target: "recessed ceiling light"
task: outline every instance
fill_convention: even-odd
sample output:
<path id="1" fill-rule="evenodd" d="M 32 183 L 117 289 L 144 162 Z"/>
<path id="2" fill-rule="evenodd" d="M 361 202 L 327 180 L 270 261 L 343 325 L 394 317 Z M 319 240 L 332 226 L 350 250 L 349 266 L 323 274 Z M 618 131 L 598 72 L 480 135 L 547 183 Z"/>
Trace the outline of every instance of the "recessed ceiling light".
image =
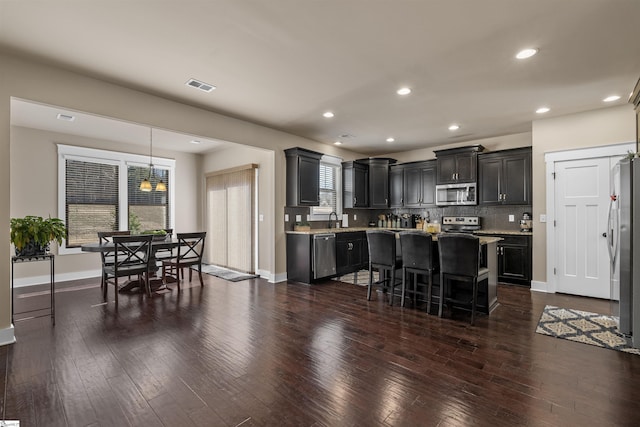
<path id="1" fill-rule="evenodd" d="M 528 48 L 522 50 L 516 54 L 516 58 L 519 59 L 524 59 L 529 58 L 533 56 L 538 53 L 538 49 L 532 48 Z"/>
<path id="2" fill-rule="evenodd" d="M 411 93 L 411 89 L 407 87 L 403 87 L 399 89 L 398 88 L 397 93 L 399 95 L 407 95 Z"/>
<path id="3" fill-rule="evenodd" d="M 57 119 L 65 121 L 71 122 L 75 120 L 75 116 L 61 113 L 58 113 L 57 115 Z"/>
<path id="4" fill-rule="evenodd" d="M 390 137 L 386 139 L 387 140 L 385 141 L 390 143 L 395 141 L 396 140 L 392 137 Z"/>
<path id="5" fill-rule="evenodd" d="M 192 144 L 196 144 L 196 145 L 201 143 L 201 141 L 197 140 L 191 140 L 190 143 Z"/>
<path id="6" fill-rule="evenodd" d="M 612 95 L 603 99 L 604 102 L 611 102 L 616 101 L 620 99 L 620 96 L 616 95 Z"/>
<path id="7" fill-rule="evenodd" d="M 447 128 L 451 131 L 455 131 L 461 128 L 460 127 L 458 124 L 452 124 Z"/>
<path id="8" fill-rule="evenodd" d="M 323 113 L 323 117 L 328 118 L 332 118 L 334 117 L 334 113 L 330 111 L 327 111 Z"/>
<path id="9" fill-rule="evenodd" d="M 216 87 L 216 86 L 206 83 L 192 78 L 185 83 L 186 85 L 203 91 L 208 93 L 217 88 Z"/>
<path id="10" fill-rule="evenodd" d="M 336 141 L 335 140 L 334 145 L 342 145 L 342 142 L 340 141 Z"/>
<path id="11" fill-rule="evenodd" d="M 550 111 L 550 108 L 546 107 L 541 107 L 536 110 L 537 115 L 538 114 L 542 114 L 546 113 Z"/>

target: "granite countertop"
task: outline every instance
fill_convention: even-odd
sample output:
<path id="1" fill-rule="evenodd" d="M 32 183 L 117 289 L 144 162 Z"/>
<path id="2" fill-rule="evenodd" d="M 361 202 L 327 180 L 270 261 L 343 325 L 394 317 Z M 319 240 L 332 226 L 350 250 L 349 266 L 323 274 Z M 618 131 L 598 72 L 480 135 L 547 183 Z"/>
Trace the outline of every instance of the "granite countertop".
<path id="1" fill-rule="evenodd" d="M 336 228 L 312 229 L 308 231 L 286 231 L 286 234 L 293 234 L 310 235 L 332 233 L 336 233 L 353 232 L 371 230 L 387 230 L 399 232 L 404 231 L 423 231 L 415 228 L 396 228 L 374 227 L 351 227 L 349 228 Z M 481 244 L 488 244 L 497 242 L 504 239 L 499 238 L 501 237 L 485 235 L 479 235 Z M 492 233 L 486 233 L 491 235 L 496 234 L 516 234 L 523 235 L 527 233 L 515 232 L 497 232 L 492 230 Z M 437 241 L 437 234 L 433 234 L 434 241 Z"/>
<path id="2" fill-rule="evenodd" d="M 527 236 L 531 236 L 534 234 L 531 232 L 525 232 L 513 230 L 486 229 L 475 231 L 474 234 L 483 235 L 512 235 Z"/>

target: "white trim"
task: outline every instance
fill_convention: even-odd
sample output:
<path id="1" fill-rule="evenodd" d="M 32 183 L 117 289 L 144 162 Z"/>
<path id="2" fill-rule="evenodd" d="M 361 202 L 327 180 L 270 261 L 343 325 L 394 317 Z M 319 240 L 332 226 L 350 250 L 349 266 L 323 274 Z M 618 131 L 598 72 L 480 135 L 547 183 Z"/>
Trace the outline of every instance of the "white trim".
<path id="1" fill-rule="evenodd" d="M 555 163 L 557 162 L 573 160 L 623 156 L 627 155 L 628 151 L 636 152 L 636 142 L 629 142 L 588 148 L 551 152 L 545 152 L 546 201 L 547 215 L 546 232 L 547 237 L 546 244 L 546 263 L 547 267 L 546 276 L 547 280 L 544 292 L 556 293 L 557 285 L 556 277 L 554 273 L 555 260 L 559 259 L 556 253 L 557 244 L 554 231 L 555 209 L 555 185 L 554 181 Z M 534 284 L 532 280 L 532 291 Z"/>
<path id="2" fill-rule="evenodd" d="M 274 274 L 269 271 L 265 270 L 257 270 L 256 272 L 261 278 L 265 279 L 270 283 L 276 283 L 285 282 L 287 279 L 287 273 Z"/>
<path id="3" fill-rule="evenodd" d="M 14 326 L 12 323 L 8 328 L 2 329 L 0 329 L 0 346 L 9 345 L 9 344 L 13 344 L 17 341 L 16 340 L 14 332 Z"/>
<path id="4" fill-rule="evenodd" d="M 98 270 L 90 270 L 67 273 L 62 273 L 60 274 L 56 273 L 54 279 L 56 283 L 90 278 L 99 278 L 101 275 L 101 270 L 97 269 Z M 14 279 L 14 288 L 24 287 L 43 284 L 49 284 L 50 275 L 32 276 Z"/>
<path id="5" fill-rule="evenodd" d="M 533 281 L 531 281 L 531 291 L 534 292 L 555 293 L 555 289 L 554 291 L 550 291 L 547 286 L 547 282 Z"/>
<path id="6" fill-rule="evenodd" d="M 127 171 L 127 166 L 149 166 L 149 157 L 142 155 L 133 154 L 83 147 L 57 144 L 58 150 L 58 217 L 66 222 L 66 202 L 65 198 L 66 190 L 65 170 L 67 159 L 116 165 L 120 167 L 119 184 L 119 189 L 127 189 L 128 174 L 121 171 Z M 153 156 L 153 163 L 154 169 L 167 170 L 169 175 L 169 184 L 168 192 L 170 212 L 169 228 L 175 229 L 175 168 L 176 160 Z M 77 254 L 82 253 L 81 248 L 67 248 L 65 239 L 62 244 L 58 246 L 58 255 Z M 121 231 L 128 229 L 128 209 L 119 209 L 119 222 Z M 119 207 L 128 207 L 128 191 L 119 191 Z"/>

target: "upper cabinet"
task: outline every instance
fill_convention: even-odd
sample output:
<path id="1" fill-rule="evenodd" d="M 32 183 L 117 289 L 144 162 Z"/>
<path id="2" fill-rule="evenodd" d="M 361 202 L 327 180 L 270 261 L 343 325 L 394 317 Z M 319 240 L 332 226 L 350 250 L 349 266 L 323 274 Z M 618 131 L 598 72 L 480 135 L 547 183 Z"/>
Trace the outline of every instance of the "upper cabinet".
<path id="1" fill-rule="evenodd" d="M 433 151 L 437 157 L 437 184 L 446 184 L 457 183 L 476 182 L 477 178 L 477 155 L 485 149 L 482 145 L 475 145 L 471 146 L 450 149 Z"/>
<path id="2" fill-rule="evenodd" d="M 404 165 L 392 165 L 389 170 L 389 202 L 390 207 L 404 207 Z"/>
<path id="3" fill-rule="evenodd" d="M 483 205 L 531 205 L 531 182 L 532 178 L 531 165 L 531 147 L 508 150 L 478 155 L 478 175 L 479 203 Z"/>
<path id="4" fill-rule="evenodd" d="M 436 160 L 417 162 L 404 165 L 404 178 L 403 197 L 404 207 L 424 207 L 435 206 L 436 164 Z"/>
<path id="5" fill-rule="evenodd" d="M 286 204 L 291 207 L 300 206 L 319 206 L 319 174 L 321 153 L 297 147 L 285 150 L 286 160 Z"/>
<path id="6" fill-rule="evenodd" d="M 343 184 L 343 208 L 357 208 L 369 206 L 369 169 L 368 165 L 352 161 L 342 163 Z"/>
<path id="7" fill-rule="evenodd" d="M 371 158 L 360 161 L 369 165 L 369 208 L 385 208 L 389 207 L 389 166 L 397 161 L 393 159 L 383 158 Z"/>

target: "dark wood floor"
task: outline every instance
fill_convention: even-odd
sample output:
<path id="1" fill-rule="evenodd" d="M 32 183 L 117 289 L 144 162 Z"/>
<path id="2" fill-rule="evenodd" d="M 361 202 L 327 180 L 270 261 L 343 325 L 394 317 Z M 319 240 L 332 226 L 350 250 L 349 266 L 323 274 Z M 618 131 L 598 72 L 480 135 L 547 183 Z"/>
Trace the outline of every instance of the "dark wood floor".
<path id="1" fill-rule="evenodd" d="M 368 303 L 365 298 L 366 288 L 331 281 L 313 286 L 289 283 L 270 284 L 260 279 L 231 283 L 206 275 L 204 289 L 197 285 L 150 298 L 121 295 L 119 307 L 102 304 L 98 282 L 88 281 L 67 284 L 81 288 L 57 293 L 56 327 L 46 317 L 16 322 L 17 344 L 0 347 L 0 419 L 19 419 L 23 426 L 263 426 L 397 426 L 597 426 L 640 426 L 640 357 L 536 334 L 535 328 L 545 303 L 607 314 L 610 304 L 600 300 L 534 293 L 522 287 L 499 286 L 499 306 L 490 317 L 481 315 L 473 328 L 468 323 L 468 313 L 456 312 L 443 319 L 409 308 L 389 307 L 378 294 Z M 34 296 L 21 299 L 17 305 L 48 298 Z"/>

